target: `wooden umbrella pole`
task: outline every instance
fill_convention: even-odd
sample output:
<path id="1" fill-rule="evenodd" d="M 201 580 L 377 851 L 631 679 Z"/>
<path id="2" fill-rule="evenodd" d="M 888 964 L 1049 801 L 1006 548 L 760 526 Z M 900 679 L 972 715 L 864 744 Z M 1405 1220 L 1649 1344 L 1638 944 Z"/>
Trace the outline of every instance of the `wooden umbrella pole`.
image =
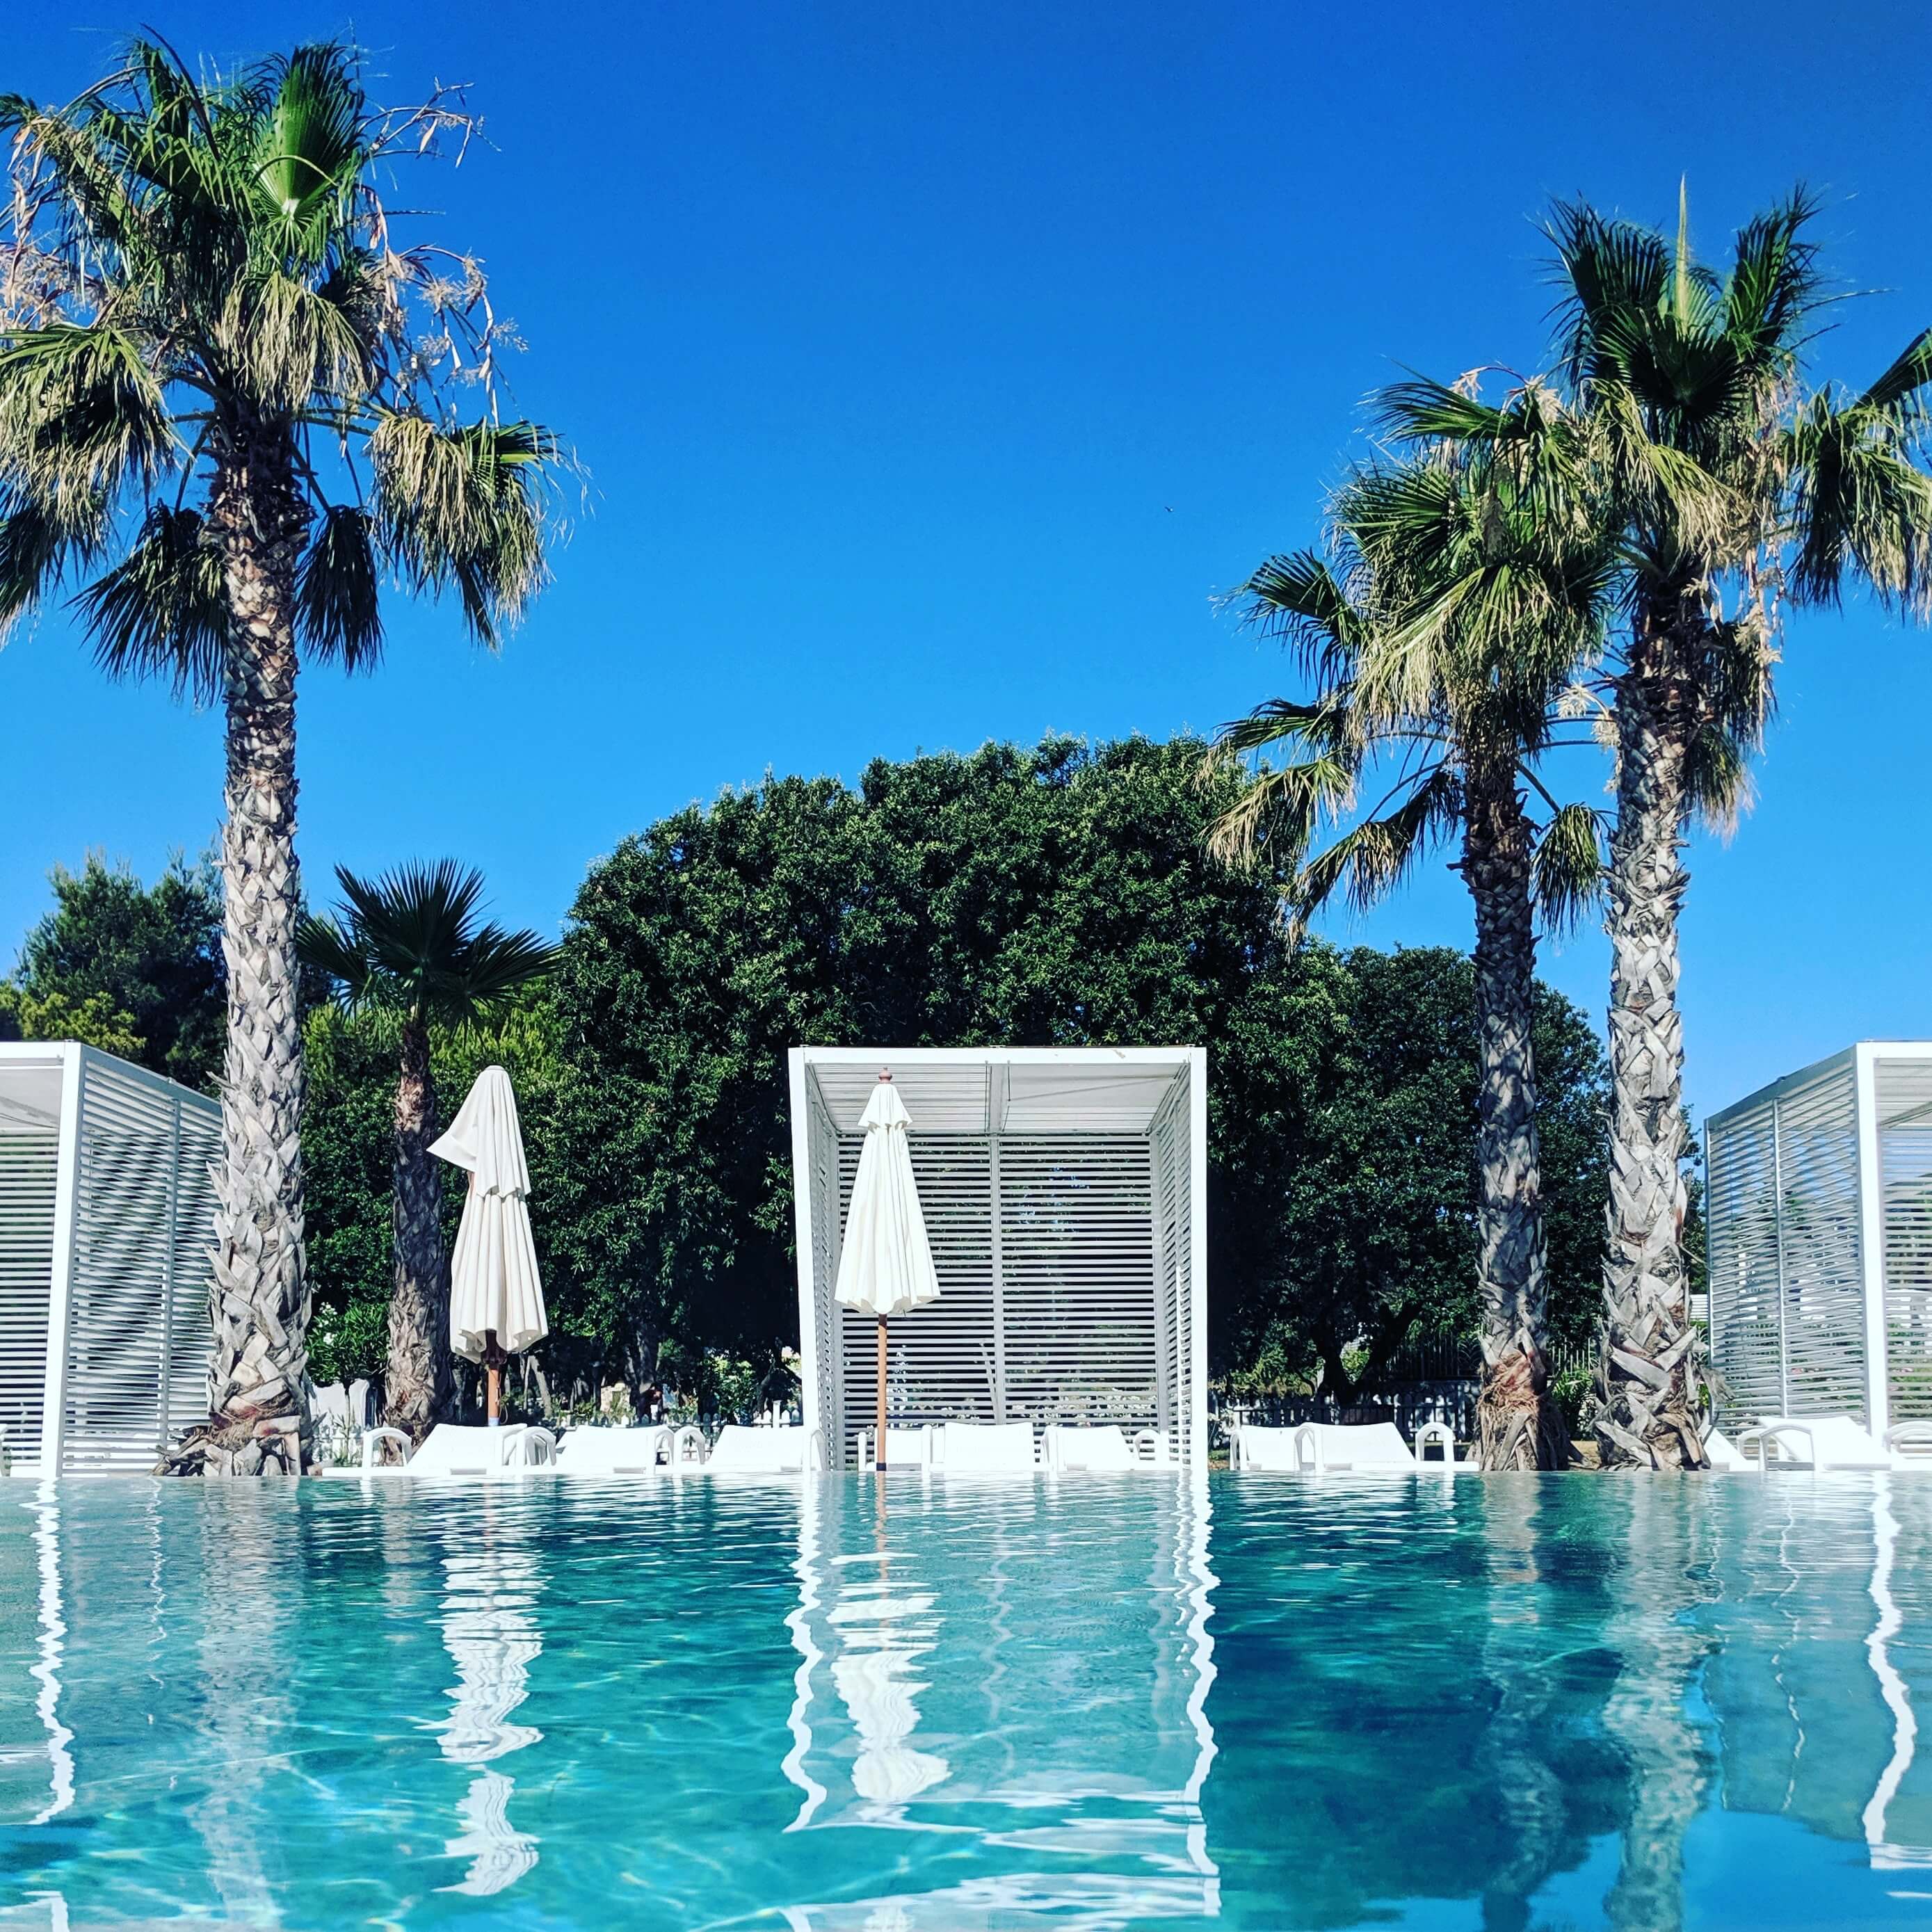
<path id="1" fill-rule="evenodd" d="M 502 1370 L 508 1359 L 506 1354 L 499 1345 L 495 1330 L 485 1330 L 484 1365 L 486 1372 L 487 1420 L 491 1426 L 498 1424 L 500 1414 Z"/>
<path id="2" fill-rule="evenodd" d="M 878 1322 L 878 1377 L 875 1447 L 875 1468 L 882 1473 L 886 1467 L 886 1442 L 887 1423 L 887 1319 L 882 1315 Z"/>

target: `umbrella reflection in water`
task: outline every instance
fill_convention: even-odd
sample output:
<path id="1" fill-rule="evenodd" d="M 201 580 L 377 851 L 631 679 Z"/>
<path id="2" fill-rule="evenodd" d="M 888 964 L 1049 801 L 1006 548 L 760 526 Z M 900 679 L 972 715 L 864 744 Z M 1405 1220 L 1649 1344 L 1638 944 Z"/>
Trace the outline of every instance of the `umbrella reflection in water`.
<path id="1" fill-rule="evenodd" d="M 436 1728 L 444 1759 L 477 1771 L 458 1811 L 466 1829 L 445 1846 L 448 1855 L 471 1858 L 466 1876 L 445 1891 L 485 1897 L 505 1890 L 538 1864 L 537 1840 L 514 1828 L 507 1814 L 514 1783 L 494 1766 L 497 1761 L 542 1739 L 539 1729 L 509 1720 L 529 1694 L 529 1670 L 542 1650 L 535 1609 L 542 1584 L 537 1563 L 529 1552 L 494 1541 L 488 1530 L 481 1546 L 452 1548 L 444 1557 L 445 1608 L 442 1625 L 445 1646 L 456 1666 L 458 1684 L 448 1694 L 454 1708 Z"/>

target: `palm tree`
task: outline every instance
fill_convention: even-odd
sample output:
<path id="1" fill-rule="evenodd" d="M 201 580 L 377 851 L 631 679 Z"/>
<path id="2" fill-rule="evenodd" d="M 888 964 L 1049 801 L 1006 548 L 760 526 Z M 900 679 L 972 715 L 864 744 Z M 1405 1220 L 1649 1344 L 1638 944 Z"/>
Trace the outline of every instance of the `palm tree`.
<path id="1" fill-rule="evenodd" d="M 394 1277 L 389 1316 L 385 1420 L 419 1442 L 447 1412 L 452 1391 L 448 1270 L 441 1230 L 442 1186 L 429 1150 L 440 1130 L 430 1054 L 432 1028 L 464 1030 L 500 1015 L 510 997 L 549 971 L 556 952 L 535 933 L 476 923 L 484 886 L 482 875 L 446 860 L 433 866 L 408 866 L 371 882 L 336 868 L 345 903 L 332 918 L 302 920 L 297 942 L 302 962 L 326 975 L 346 1006 L 393 1017 L 399 1028 L 400 1072 L 394 1113 L 393 1219 Z"/>
<path id="2" fill-rule="evenodd" d="M 137 40 L 115 73 L 61 108 L 0 95 L 0 124 L 12 136 L 10 201 L 0 244 L 0 629 L 64 584 L 102 665 L 115 676 L 155 676 L 226 712 L 226 819 L 221 847 L 229 1008 L 215 1249 L 210 1421 L 182 1446 L 174 1466 L 227 1474 L 299 1471 L 309 1443 L 301 1115 L 304 1082 L 296 976 L 295 692 L 304 654 L 356 669 L 375 664 L 383 640 L 378 589 L 386 575 L 415 593 L 454 592 L 471 633 L 492 646 L 544 580 L 547 496 L 560 457 L 546 431 L 498 416 L 492 379 L 501 339 L 474 261 L 397 238 L 376 180 L 469 124 L 446 97 L 406 112 L 373 110 L 344 46 L 312 45 L 227 73 L 194 73 L 158 42 Z M 482 418 L 459 419 L 458 387 L 476 382 Z"/>
<path id="3" fill-rule="evenodd" d="M 1270 560 L 1245 586 L 1250 616 L 1299 649 L 1321 692 L 1312 704 L 1274 700 L 1220 734 L 1222 756 L 1292 746 L 1300 761 L 1265 770 L 1212 831 L 1212 848 L 1223 860 L 1250 862 L 1271 847 L 1298 862 L 1320 820 L 1352 815 L 1358 784 L 1372 760 L 1394 758 L 1394 785 L 1324 853 L 1296 871 L 1287 898 L 1298 922 L 1340 890 L 1358 905 L 1387 892 L 1440 841 L 1460 834 L 1460 866 L 1474 902 L 1478 1046 L 1479 1282 L 1483 1311 L 1479 1458 L 1486 1468 L 1562 1466 L 1570 1460 L 1567 1432 L 1551 1400 L 1544 1343 L 1546 1282 L 1531 1027 L 1537 914 L 1562 924 L 1592 889 L 1600 859 L 1595 815 L 1585 806 L 1558 804 L 1537 771 L 1562 728 L 1561 701 L 1602 632 L 1608 558 L 1586 518 L 1553 532 L 1547 506 L 1564 498 L 1568 447 L 1546 391 L 1524 384 L 1503 408 L 1514 433 L 1472 449 L 1438 429 L 1431 412 L 1460 392 L 1408 385 L 1385 398 L 1385 425 L 1410 448 L 1408 460 L 1366 471 L 1342 488 L 1331 512 L 1340 573 L 1311 552 Z"/>
<path id="4" fill-rule="evenodd" d="M 1726 822 L 1742 802 L 1747 761 L 1768 718 L 1782 614 L 1792 604 L 1836 604 L 1850 579 L 1893 606 L 1922 612 L 1932 584 L 1932 484 L 1919 469 L 1932 332 L 1920 335 L 1873 386 L 1856 395 L 1806 387 L 1802 363 L 1824 295 L 1810 230 L 1816 206 L 1802 191 L 1740 229 L 1721 277 L 1695 258 L 1682 192 L 1676 241 L 1580 204 L 1558 206 L 1552 224 L 1565 305 L 1561 344 L 1568 410 L 1592 446 L 1605 524 L 1618 545 L 1628 626 L 1608 682 L 1618 792 L 1606 897 L 1612 970 L 1609 1040 L 1613 1094 L 1604 1322 L 1594 1426 L 1606 1465 L 1696 1467 L 1705 1461 L 1697 1427 L 1703 1382 L 1679 1238 L 1684 1210 L 1678 916 L 1688 882 L 1681 853 L 1694 814 Z"/>

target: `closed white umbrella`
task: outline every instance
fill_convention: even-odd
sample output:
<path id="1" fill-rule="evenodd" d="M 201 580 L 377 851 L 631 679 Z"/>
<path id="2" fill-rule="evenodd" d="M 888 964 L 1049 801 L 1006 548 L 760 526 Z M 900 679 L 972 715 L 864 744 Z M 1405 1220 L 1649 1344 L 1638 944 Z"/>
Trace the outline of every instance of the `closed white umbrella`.
<path id="1" fill-rule="evenodd" d="M 501 1368 L 507 1355 L 523 1351 L 548 1334 L 548 1324 L 528 1210 L 529 1181 L 512 1084 L 504 1068 L 491 1065 L 481 1073 L 449 1129 L 431 1148 L 432 1154 L 470 1171 L 470 1185 L 451 1266 L 451 1340 L 454 1352 L 487 1366 L 488 1420 L 499 1420 Z"/>
<path id="2" fill-rule="evenodd" d="M 877 1466 L 883 1470 L 886 1463 L 887 1318 L 936 1300 L 939 1289 L 912 1168 L 908 1135 L 910 1120 L 888 1072 L 884 1072 L 861 1118 L 865 1138 L 850 1204 L 836 1291 L 839 1304 L 872 1313 L 878 1319 Z"/>

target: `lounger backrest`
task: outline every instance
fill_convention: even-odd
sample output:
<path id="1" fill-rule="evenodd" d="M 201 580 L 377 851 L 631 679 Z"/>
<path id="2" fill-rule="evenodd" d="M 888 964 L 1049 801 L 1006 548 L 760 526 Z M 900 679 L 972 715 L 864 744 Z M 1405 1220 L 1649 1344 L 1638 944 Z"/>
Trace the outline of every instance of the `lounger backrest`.
<path id="1" fill-rule="evenodd" d="M 422 1476 L 491 1474 L 504 1466 L 505 1431 L 483 1426 L 462 1426 L 445 1424 L 435 1426 L 415 1453 L 406 1466 L 412 1474 Z"/>
<path id="2" fill-rule="evenodd" d="M 571 1474 L 629 1474 L 656 1472 L 660 1453 L 668 1445 L 670 1431 L 662 1426 L 630 1428 L 592 1426 L 574 1430 L 565 1438 L 556 1454 L 557 1467 Z"/>
<path id="3" fill-rule="evenodd" d="M 1054 1432 L 1055 1462 L 1061 1469 L 1092 1471 L 1130 1470 L 1137 1466 L 1136 1459 L 1121 1429 L 1117 1424 L 1079 1427 L 1059 1426 Z"/>
<path id="4" fill-rule="evenodd" d="M 939 1468 L 955 1472 L 1030 1470 L 1037 1465 L 1033 1426 L 1025 1422 L 992 1425 L 946 1423 L 939 1430 L 934 1460 Z"/>
<path id="5" fill-rule="evenodd" d="M 808 1467 L 812 1432 L 796 1426 L 769 1428 L 727 1424 L 722 1430 L 704 1466 L 707 1470 L 725 1472 L 798 1473 Z"/>
<path id="6" fill-rule="evenodd" d="M 1322 1429 L 1325 1446 L 1331 1461 L 1347 1462 L 1355 1468 L 1371 1466 L 1407 1468 L 1414 1466 L 1414 1454 L 1394 1424 L 1383 1423 L 1341 1426 L 1314 1425 Z"/>
<path id="7" fill-rule="evenodd" d="M 1238 1466 L 1265 1470 L 1292 1470 L 1297 1467 L 1294 1441 L 1297 1432 L 1295 1428 L 1241 1423 L 1238 1427 Z"/>

